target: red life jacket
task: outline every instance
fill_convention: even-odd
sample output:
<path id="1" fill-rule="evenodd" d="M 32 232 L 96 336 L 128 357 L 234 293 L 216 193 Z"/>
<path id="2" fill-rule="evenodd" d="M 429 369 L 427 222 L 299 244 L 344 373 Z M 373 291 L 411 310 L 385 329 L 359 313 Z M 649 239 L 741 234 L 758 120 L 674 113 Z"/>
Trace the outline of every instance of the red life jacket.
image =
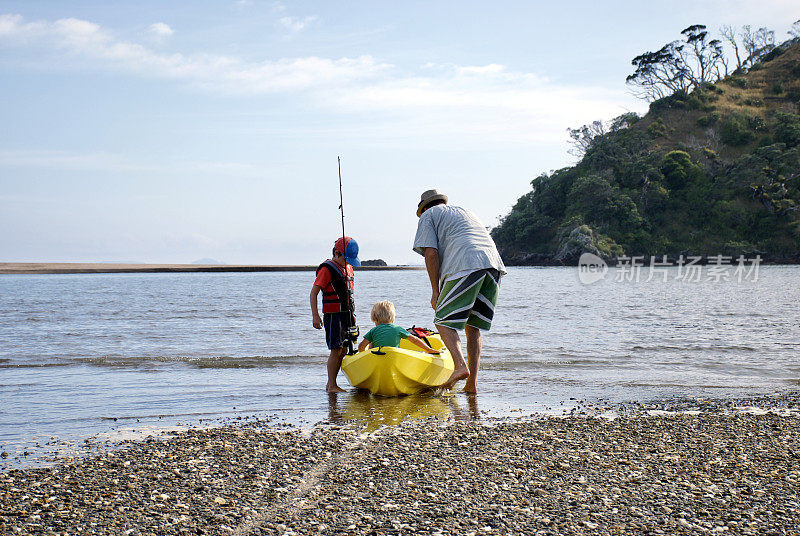
<path id="1" fill-rule="evenodd" d="M 422 340 L 427 344 L 431 346 L 430 342 L 427 337 L 437 333 L 426 328 L 413 326 L 407 330 L 408 331 Z"/>
<path id="2" fill-rule="evenodd" d="M 316 273 L 318 274 L 321 269 L 327 269 L 331 276 L 331 282 L 334 292 L 326 292 L 323 288 L 323 297 L 322 301 L 323 305 L 333 303 L 339 303 L 341 312 L 349 311 L 354 315 L 355 307 L 352 289 L 350 283 L 355 279 L 348 275 L 343 274 L 341 270 L 331 260 L 327 260 L 317 267 Z"/>

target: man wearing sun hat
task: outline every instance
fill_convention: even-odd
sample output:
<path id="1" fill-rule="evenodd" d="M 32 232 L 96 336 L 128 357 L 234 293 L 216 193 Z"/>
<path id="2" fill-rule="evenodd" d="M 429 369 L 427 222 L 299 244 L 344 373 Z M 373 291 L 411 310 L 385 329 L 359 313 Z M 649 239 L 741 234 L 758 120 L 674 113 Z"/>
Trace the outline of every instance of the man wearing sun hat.
<path id="1" fill-rule="evenodd" d="M 437 189 L 424 191 L 418 205 L 417 214 L 419 221 L 413 249 L 424 256 L 432 290 L 431 305 L 436 311 L 434 321 L 444 342 L 454 359 L 455 370 L 443 387 L 449 389 L 462 379 L 466 379 L 465 391 L 473 393 L 477 391 L 476 384 L 482 343 L 481 330 L 490 330 L 497 298 L 500 278 L 507 272 L 493 241 L 486 228 L 474 214 L 466 209 L 448 204 L 448 197 Z M 464 329 L 467 341 L 468 364 L 463 355 L 459 333 L 459 329 Z"/>
<path id="2" fill-rule="evenodd" d="M 311 289 L 310 300 L 313 327 L 317 329 L 325 328 L 327 348 L 331 351 L 327 363 L 328 380 L 326 387 L 327 392 L 343 392 L 336 380 L 343 359 L 347 351 L 348 329 L 355 324 L 353 293 L 354 287 L 354 266 L 358 268 L 361 264 L 358 258 L 359 248 L 357 242 L 350 237 L 341 237 L 335 241 L 331 258 L 319 265 L 315 281 Z M 317 297 L 321 290 L 323 294 L 323 317 L 319 316 Z"/>

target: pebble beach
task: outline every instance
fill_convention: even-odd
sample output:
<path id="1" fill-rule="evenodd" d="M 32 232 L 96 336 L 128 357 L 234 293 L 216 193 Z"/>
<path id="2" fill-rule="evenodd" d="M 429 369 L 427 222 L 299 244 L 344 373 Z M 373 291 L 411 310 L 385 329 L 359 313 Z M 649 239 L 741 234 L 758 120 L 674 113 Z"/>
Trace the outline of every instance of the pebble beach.
<path id="1" fill-rule="evenodd" d="M 610 414 L 606 408 L 588 408 L 565 417 L 529 416 L 513 420 L 411 421 L 366 432 L 363 426 L 322 422 L 308 431 L 259 420 L 153 436 L 143 440 L 123 442 L 93 454 L 59 459 L 50 467 L 7 470 L 0 474 L 0 534 L 102 534 L 129 535 L 202 534 L 266 535 L 321 534 L 679 534 L 683 533 L 800 534 L 800 397 L 797 393 L 743 401 L 688 401 L 669 404 L 619 406 Z M 743 411 L 748 406 L 770 409 Z"/>

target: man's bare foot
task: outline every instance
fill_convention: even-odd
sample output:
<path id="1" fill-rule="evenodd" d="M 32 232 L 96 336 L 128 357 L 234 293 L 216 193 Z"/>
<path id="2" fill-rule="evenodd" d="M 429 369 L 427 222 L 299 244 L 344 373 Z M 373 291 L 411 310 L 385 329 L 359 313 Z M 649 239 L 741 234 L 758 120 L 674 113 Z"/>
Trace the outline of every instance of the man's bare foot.
<path id="1" fill-rule="evenodd" d="M 470 394 L 476 394 L 477 390 L 476 385 L 470 385 L 469 382 L 468 382 L 463 389 L 464 392 Z"/>
<path id="2" fill-rule="evenodd" d="M 455 384 L 459 381 L 468 377 L 469 375 L 469 371 L 466 366 L 454 370 L 450 377 L 441 387 L 445 390 L 452 389 Z"/>
<path id="3" fill-rule="evenodd" d="M 339 387 L 339 386 L 335 384 L 332 386 L 326 386 L 326 391 L 329 393 L 336 393 L 345 392 L 345 390 Z"/>

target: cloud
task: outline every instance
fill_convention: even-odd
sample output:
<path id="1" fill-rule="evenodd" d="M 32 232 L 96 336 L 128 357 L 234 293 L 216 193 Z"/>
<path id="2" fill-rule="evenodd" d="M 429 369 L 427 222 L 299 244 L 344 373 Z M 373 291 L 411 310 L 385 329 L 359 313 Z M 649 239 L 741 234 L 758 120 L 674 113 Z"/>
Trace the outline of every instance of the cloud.
<path id="1" fill-rule="evenodd" d="M 244 177 L 262 177 L 262 171 L 255 166 L 247 163 L 219 161 L 187 161 L 179 160 L 156 163 L 134 160 L 119 154 L 102 152 L 92 153 L 78 153 L 63 151 L 31 150 L 27 151 L 0 151 L 0 167 L 13 167 L 78 171 L 136 172 L 159 173 L 192 173 Z"/>
<path id="2" fill-rule="evenodd" d="M 281 26 L 293 32 L 298 32 L 306 28 L 312 23 L 317 20 L 317 16 L 310 16 L 302 18 L 295 17 L 289 16 L 279 18 L 279 22 Z"/>
<path id="3" fill-rule="evenodd" d="M 497 64 L 488 64 L 490 65 L 478 66 L 465 66 L 457 67 L 457 72 L 464 75 L 475 74 L 481 75 L 484 74 L 496 74 L 504 72 L 506 70 L 505 66 Z"/>
<path id="4" fill-rule="evenodd" d="M 45 29 L 45 24 L 40 22 L 29 23 L 24 21 L 22 16 L 17 14 L 2 14 L 0 17 L 0 38 L 4 38 L 17 40 L 23 43 L 44 33 Z"/>
<path id="5" fill-rule="evenodd" d="M 390 67 L 367 56 L 334 59 L 315 57 L 290 58 L 259 62 L 248 62 L 232 56 L 212 54 L 165 54 L 152 50 L 141 44 L 118 40 L 109 32 L 91 22 L 72 18 L 58 20 L 52 23 L 44 22 L 27 23 L 20 15 L 0 15 L 0 44 L 23 45 L 33 42 L 52 46 L 56 51 L 65 50 L 75 57 L 100 62 L 100 67 L 107 66 L 139 75 L 180 80 L 205 89 L 233 93 L 263 93 L 279 91 L 293 91 L 347 83 L 372 77 Z"/>
<path id="6" fill-rule="evenodd" d="M 158 22 L 151 25 L 148 30 L 152 36 L 158 39 L 163 39 L 171 36 L 174 32 L 172 28 L 168 25 L 162 22 Z"/>
<path id="7" fill-rule="evenodd" d="M 416 119 L 418 132 L 424 130 L 426 135 L 438 135 L 453 131 L 455 121 L 460 136 L 484 137 L 488 135 L 505 142 L 528 143 L 532 141 L 551 143 L 565 139 L 565 126 L 577 126 L 594 119 L 614 117 L 626 111 L 621 105 L 642 106 L 638 102 L 620 97 L 619 91 L 594 87 L 569 87 L 556 84 L 544 77 L 531 73 L 515 72 L 502 65 L 466 66 L 425 64 L 425 76 L 376 80 L 335 96 L 336 104 L 340 109 L 353 111 L 394 112 L 407 116 L 414 111 L 421 112 Z"/>
<path id="8" fill-rule="evenodd" d="M 585 86 L 573 87 L 557 83 L 535 73 L 515 71 L 503 64 L 465 65 L 428 63 L 415 70 L 406 71 L 367 55 L 351 58 L 296 57 L 253 62 L 230 55 L 163 53 L 138 43 L 119 40 L 110 32 L 92 22 L 76 19 L 64 19 L 53 22 L 30 22 L 17 15 L 1 15 L 0 20 L 0 45 L 49 45 L 55 55 L 63 52 L 98 69 L 111 68 L 138 76 L 175 80 L 207 91 L 228 94 L 259 94 L 282 93 L 295 96 L 300 92 L 313 105 L 337 110 L 344 113 L 361 112 L 372 115 L 374 121 L 383 120 L 406 124 L 406 132 L 426 131 L 419 136 L 447 135 L 474 136 L 476 140 L 489 135 L 503 142 L 519 142 L 564 140 L 566 126 L 577 126 L 595 119 L 607 119 L 626 111 L 621 104 L 638 109 L 642 105 L 628 96 L 620 97 L 620 90 Z M 308 22 L 286 17 L 286 27 L 300 27 Z"/>

